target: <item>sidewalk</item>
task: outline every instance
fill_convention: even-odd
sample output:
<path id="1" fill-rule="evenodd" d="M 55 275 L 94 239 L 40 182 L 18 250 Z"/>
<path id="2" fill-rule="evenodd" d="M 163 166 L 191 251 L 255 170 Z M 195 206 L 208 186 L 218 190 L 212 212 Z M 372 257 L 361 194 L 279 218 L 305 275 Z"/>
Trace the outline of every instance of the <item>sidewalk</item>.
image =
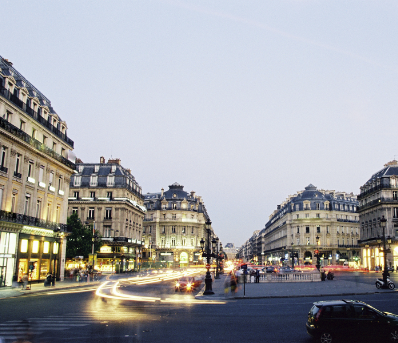
<path id="1" fill-rule="evenodd" d="M 66 279 L 63 281 L 56 281 L 54 286 L 44 286 L 44 282 L 38 283 L 33 283 L 30 285 L 30 289 L 23 289 L 19 286 L 13 287 L 4 287 L 0 288 L 0 300 L 2 299 L 21 296 L 22 295 L 36 293 L 44 292 L 48 292 L 54 290 L 67 289 L 74 288 L 93 287 L 97 287 L 101 282 L 105 281 L 108 276 L 106 276 L 101 278 L 101 280 L 88 282 L 84 281 L 78 282 L 74 280 Z M 14 284 L 17 285 L 17 283 Z"/>
<path id="2" fill-rule="evenodd" d="M 227 276 L 222 274 L 219 279 L 214 279 L 212 285 L 213 295 L 203 295 L 205 287 L 194 297 L 198 299 L 214 300 L 237 299 L 270 298 L 277 298 L 325 296 L 343 296 L 382 293 L 389 293 L 398 292 L 398 290 L 378 290 L 373 283 L 372 284 L 360 282 L 354 278 L 349 281 L 336 278 L 332 281 L 328 280 L 323 282 L 269 282 L 238 284 L 238 291 L 234 294 L 224 292 L 224 283 Z M 54 286 L 45 287 L 43 283 L 31 285 L 31 290 L 23 290 L 17 287 L 8 287 L 0 288 L 0 299 L 10 298 L 32 293 L 47 292 L 54 290 L 77 288 L 96 287 L 112 275 L 101 277 L 101 281 L 85 282 L 78 282 L 66 279 L 65 281 L 57 281 Z M 119 275 L 113 275 L 112 278 L 123 277 L 123 273 Z"/>
<path id="3" fill-rule="evenodd" d="M 228 293 L 227 296 L 224 292 L 224 283 L 227 276 L 223 275 L 220 278 L 213 281 L 212 288 L 214 295 L 203 295 L 204 287 L 196 296 L 197 299 L 236 299 L 272 298 L 307 297 L 317 296 L 321 297 L 328 296 L 341 296 L 358 295 L 380 293 L 390 293 L 397 292 L 398 290 L 378 290 L 372 282 L 372 284 L 360 282 L 354 278 L 349 281 L 336 279 L 317 282 L 269 282 L 238 284 L 238 291 L 234 294 Z"/>

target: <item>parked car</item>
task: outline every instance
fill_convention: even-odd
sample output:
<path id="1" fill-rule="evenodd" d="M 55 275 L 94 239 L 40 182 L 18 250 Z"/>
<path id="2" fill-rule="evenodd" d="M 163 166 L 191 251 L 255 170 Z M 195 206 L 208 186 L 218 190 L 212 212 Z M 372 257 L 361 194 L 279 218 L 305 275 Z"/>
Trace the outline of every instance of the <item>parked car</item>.
<path id="1" fill-rule="evenodd" d="M 196 290 L 200 286 L 202 282 L 202 278 L 198 277 L 186 276 L 187 277 L 182 277 L 176 281 L 175 286 L 175 291 L 186 291 L 188 292 Z"/>
<path id="2" fill-rule="evenodd" d="M 391 313 L 382 312 L 367 304 L 361 301 L 347 300 L 332 300 L 330 301 L 323 301 L 315 302 L 309 312 L 306 327 L 308 333 L 322 343 L 330 343 L 339 341 L 343 339 L 350 341 L 357 341 L 361 339 L 368 341 L 375 341 L 384 340 L 398 342 L 398 316 Z"/>

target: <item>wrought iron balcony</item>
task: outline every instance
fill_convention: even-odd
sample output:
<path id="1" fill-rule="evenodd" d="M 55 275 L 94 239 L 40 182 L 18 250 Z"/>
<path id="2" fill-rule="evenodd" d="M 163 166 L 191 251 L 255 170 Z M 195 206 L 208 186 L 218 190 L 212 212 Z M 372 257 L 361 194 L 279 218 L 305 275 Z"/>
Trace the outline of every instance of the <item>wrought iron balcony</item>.
<path id="1" fill-rule="evenodd" d="M 376 206 L 380 204 L 386 204 L 390 203 L 391 204 L 398 205 L 398 199 L 382 197 L 383 198 L 376 199 L 369 202 L 361 206 L 358 206 L 358 211 L 360 211 L 371 207 Z"/>
<path id="2" fill-rule="evenodd" d="M 8 168 L 4 167 L 5 166 L 0 166 L 0 171 L 5 172 L 3 173 L 7 173 L 8 172 Z"/>
<path id="3" fill-rule="evenodd" d="M 22 101 L 18 97 L 11 93 L 4 87 L 0 85 L 0 95 L 1 95 L 13 103 L 26 113 L 31 117 L 44 126 L 52 132 L 70 146 L 74 149 L 74 142 L 65 134 L 60 131 L 60 130 L 47 120 L 46 120 L 39 114 L 32 109 Z"/>
<path id="4" fill-rule="evenodd" d="M 44 153 L 62 163 L 75 171 L 75 164 L 46 146 L 42 143 L 35 139 L 30 136 L 22 130 L 13 125 L 6 120 L 0 117 L 0 127 L 15 136 L 19 138 L 25 142 L 31 145 L 38 150 Z"/>
<path id="5" fill-rule="evenodd" d="M 22 174 L 15 171 L 14 172 L 14 176 L 18 178 L 22 178 Z"/>
<path id="6" fill-rule="evenodd" d="M 57 230 L 59 227 L 63 232 L 67 232 L 67 224 L 62 224 L 48 221 L 34 217 L 29 216 L 17 213 L 9 212 L 0 210 L 0 221 L 4 221 L 9 222 L 25 225 L 54 230 Z"/>

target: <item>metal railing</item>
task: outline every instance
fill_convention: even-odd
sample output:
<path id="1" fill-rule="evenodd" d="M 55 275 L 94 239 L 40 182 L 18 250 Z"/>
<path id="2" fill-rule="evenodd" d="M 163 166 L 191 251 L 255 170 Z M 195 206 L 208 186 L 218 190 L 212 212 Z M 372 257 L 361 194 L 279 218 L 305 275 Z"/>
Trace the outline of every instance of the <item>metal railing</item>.
<path id="1" fill-rule="evenodd" d="M 382 197 L 383 198 L 376 199 L 369 202 L 361 206 L 358 206 L 358 211 L 361 210 L 363 210 L 370 207 L 375 206 L 379 204 L 383 204 L 388 203 L 397 204 L 398 206 L 398 199 Z"/>
<path id="2" fill-rule="evenodd" d="M 35 139 L 30 136 L 22 130 L 18 128 L 4 119 L 5 118 L 0 117 L 0 127 L 15 136 L 19 138 L 25 142 L 29 144 L 38 150 L 53 158 L 67 166 L 75 171 L 75 164 L 46 146 L 46 145 Z"/>
<path id="3" fill-rule="evenodd" d="M 63 232 L 67 232 L 67 224 L 63 224 L 49 221 L 38 218 L 16 213 L 0 210 L 0 221 L 4 221 L 9 222 L 25 225 L 32 226 L 49 229 L 53 230 L 57 230 L 59 227 Z"/>

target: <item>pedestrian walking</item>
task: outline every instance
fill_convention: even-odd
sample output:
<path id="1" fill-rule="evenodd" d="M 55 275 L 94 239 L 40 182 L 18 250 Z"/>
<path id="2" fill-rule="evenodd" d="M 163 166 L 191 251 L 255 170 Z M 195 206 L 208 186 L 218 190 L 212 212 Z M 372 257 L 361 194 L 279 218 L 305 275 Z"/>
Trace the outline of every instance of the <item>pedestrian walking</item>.
<path id="1" fill-rule="evenodd" d="M 256 283 L 259 283 L 260 276 L 260 272 L 257 268 L 256 270 L 256 274 L 255 275 L 256 279 Z"/>
<path id="2" fill-rule="evenodd" d="M 27 289 L 28 279 L 28 275 L 29 274 L 25 273 L 22 278 L 23 286 L 22 284 L 22 289 Z"/>

